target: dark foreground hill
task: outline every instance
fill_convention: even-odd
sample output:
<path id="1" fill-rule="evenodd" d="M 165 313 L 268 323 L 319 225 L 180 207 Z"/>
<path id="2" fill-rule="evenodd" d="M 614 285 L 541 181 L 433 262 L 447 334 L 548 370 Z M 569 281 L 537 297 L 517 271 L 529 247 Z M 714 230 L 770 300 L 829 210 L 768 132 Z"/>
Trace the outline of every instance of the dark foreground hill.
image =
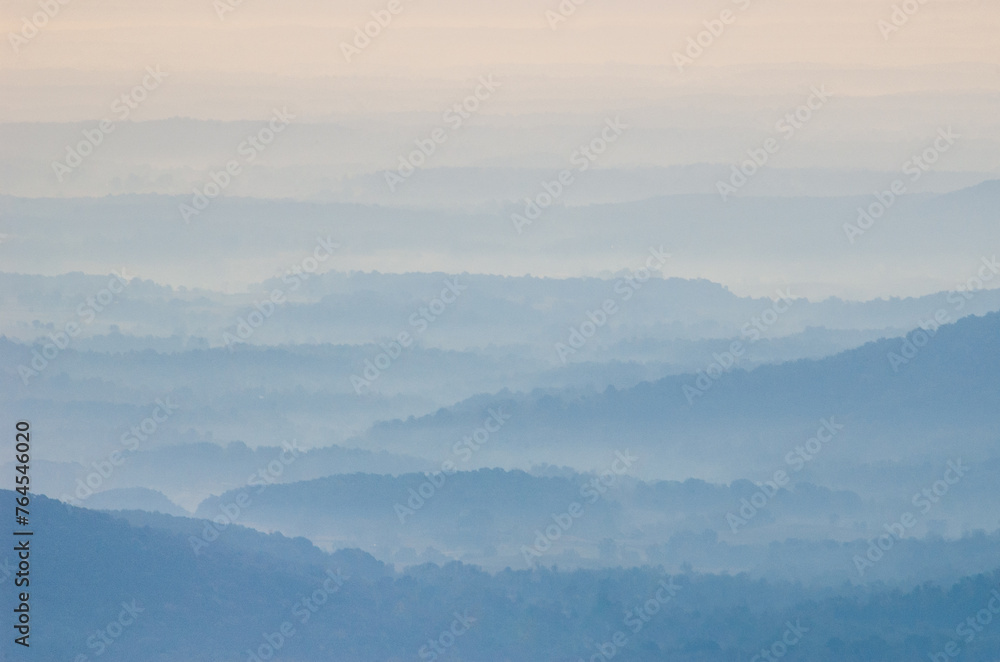
<path id="1" fill-rule="evenodd" d="M 913 661 L 957 645 L 968 662 L 991 662 L 1000 648 L 1000 628 L 980 625 L 955 631 L 967 618 L 993 619 L 989 609 L 1000 573 L 966 578 L 948 589 L 929 584 L 909 592 L 875 588 L 808 589 L 793 583 L 754 581 L 747 578 L 688 574 L 669 576 L 654 568 L 585 571 L 504 571 L 494 576 L 465 565 L 421 566 L 399 575 L 360 551 L 325 554 L 304 541 L 232 528 L 195 555 L 189 540 L 206 522 L 147 515 L 147 526 L 35 497 L 31 510 L 36 534 L 31 541 L 31 660 L 232 662 L 272 658 L 288 662 L 432 660 L 549 661 L 608 658 L 712 662 L 751 658 L 765 649 L 819 662 Z M 9 658 L 15 656 L 11 627 L 14 591 L 4 590 L 6 622 L 1 651 Z M 0 498 L 9 504 L 15 495 L 0 491 Z M 10 569 L 3 583 L 11 590 Z"/>

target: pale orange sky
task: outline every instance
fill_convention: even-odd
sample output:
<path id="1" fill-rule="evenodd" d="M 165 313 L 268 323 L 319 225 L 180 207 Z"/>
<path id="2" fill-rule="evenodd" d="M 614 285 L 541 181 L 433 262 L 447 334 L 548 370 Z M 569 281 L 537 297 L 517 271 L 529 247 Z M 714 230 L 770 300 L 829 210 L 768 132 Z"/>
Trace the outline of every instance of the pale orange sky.
<path id="1" fill-rule="evenodd" d="M 418 80 L 460 78 L 501 71 L 511 76 L 551 76 L 559 97 L 607 98 L 609 94 L 586 91 L 593 75 L 618 77 L 633 96 L 655 98 L 690 92 L 781 93 L 800 85 L 795 71 L 850 70 L 868 72 L 869 82 L 857 76 L 841 94 L 1000 89 L 1000 4 L 992 0 L 928 0 L 889 41 L 879 32 L 877 21 L 890 19 L 894 2 L 870 0 L 754 0 L 699 2 L 655 2 L 648 0 L 589 0 L 553 32 L 544 15 L 560 5 L 556 0 L 511 0 L 507 2 L 404 0 L 402 13 L 349 64 L 338 47 L 389 1 L 344 2 L 247 0 L 220 21 L 210 0 L 177 0 L 153 4 L 119 0 L 96 2 L 71 1 L 15 55 L 9 43 L 0 49 L 0 121 L 34 120 L 53 103 L 46 95 L 31 96 L 46 84 L 124 85 L 147 65 L 159 65 L 174 75 L 174 82 L 251 89 L 277 84 L 308 104 L 311 89 L 319 112 L 335 112 L 329 93 L 369 88 L 372 111 L 412 110 L 406 94 Z M 672 56 L 724 9 L 731 10 L 737 19 L 683 74 L 675 68 Z M 211 95 L 170 103 L 167 90 L 160 112 L 186 116 L 230 118 L 234 110 L 212 106 Z M 39 8 L 35 1 L 5 0 L 0 15 L 5 36 Z M 512 112 L 531 111 L 532 99 L 526 95 Z M 316 77 L 333 77 L 337 85 L 316 84 Z"/>

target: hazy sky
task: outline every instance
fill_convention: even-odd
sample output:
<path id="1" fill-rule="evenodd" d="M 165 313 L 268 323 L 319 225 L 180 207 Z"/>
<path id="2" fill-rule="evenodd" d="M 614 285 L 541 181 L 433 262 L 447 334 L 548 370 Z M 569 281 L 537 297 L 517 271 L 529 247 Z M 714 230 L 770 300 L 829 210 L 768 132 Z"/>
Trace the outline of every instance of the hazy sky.
<path id="1" fill-rule="evenodd" d="M 593 166 L 598 175 L 566 196 L 566 204 L 627 203 L 670 193 L 711 193 L 733 164 L 775 133 L 776 122 L 821 86 L 832 97 L 740 195 L 870 195 L 900 176 L 901 164 L 951 126 L 962 138 L 909 192 L 955 190 L 1000 176 L 1000 12 L 994 0 L 914 0 L 912 16 L 885 0 L 586 1 L 562 22 L 559 1 L 400 0 L 401 11 L 365 45 L 345 57 L 344 46 L 389 2 L 244 1 L 238 6 L 207 0 L 68 2 L 31 37 L 24 21 L 40 22 L 37 1 L 4 0 L 0 18 L 8 43 L 0 52 L 0 194 L 28 197 L 91 197 L 135 193 L 187 195 L 233 155 L 251 125 L 208 124 L 207 120 L 261 122 L 283 107 L 295 113 L 294 125 L 225 192 L 230 196 L 466 209 L 457 222 L 471 228 L 490 210 L 489 223 L 505 225 L 508 213 L 495 210 L 538 193 L 542 177 L 554 176 L 608 118 L 622 116 L 630 132 Z M 887 256 L 855 265 L 857 254 L 826 251 L 822 265 L 808 256 L 816 247 L 792 248 L 778 260 L 746 253 L 723 225 L 709 225 L 704 236 L 721 236 L 713 246 L 697 245 L 678 258 L 676 275 L 712 278 L 746 293 L 765 294 L 779 283 L 799 283 L 813 295 L 875 296 L 896 293 L 915 294 L 945 287 L 995 245 L 989 222 L 957 238 L 941 223 L 929 225 L 928 246 L 947 246 L 948 255 L 922 251 L 917 267 L 904 246 L 887 234 Z M 394 272 L 416 269 L 450 269 L 566 276 L 629 268 L 628 254 L 663 241 L 667 225 L 628 238 L 633 247 L 619 253 L 600 239 L 573 237 L 579 226 L 563 225 L 536 233 L 558 246 L 588 245 L 550 258 L 539 243 L 508 253 L 486 234 L 468 246 L 448 228 L 456 217 L 420 221 L 432 229 L 401 248 L 390 238 L 406 232 L 387 230 L 342 267 Z M 441 122 L 442 113 L 492 75 L 501 85 L 400 194 L 388 191 L 382 176 Z M 0 213 L 0 269 L 111 270 L 94 254 L 70 255 L 71 237 L 98 230 L 89 220 L 63 218 L 67 252 L 14 259 L 30 218 L 18 217 Z M 119 96 L 142 82 L 150 68 L 167 74 L 90 159 L 65 179 L 53 176 L 52 163 L 111 110 Z M 785 221 L 809 225 L 809 234 L 838 240 L 863 196 L 827 219 L 762 209 L 745 220 L 762 231 L 763 247 Z M 160 200 L 137 220 L 137 235 L 157 236 L 156 218 L 176 203 Z M 611 206 L 588 215 L 604 235 L 613 236 L 621 209 Z M 192 271 L 150 270 L 148 277 L 191 278 Z M 671 226 L 702 221 L 666 210 Z M 184 264 L 182 247 L 177 255 L 159 254 L 160 264 Z M 394 218 L 400 228 L 414 223 L 402 210 Z M 659 187 L 655 168 L 673 168 Z M 653 168 L 640 183 L 635 168 Z M 257 281 L 249 272 L 231 284 Z M 688 50 L 700 38 L 705 48 Z"/>
<path id="2" fill-rule="evenodd" d="M 775 92 L 797 82 L 798 72 L 811 69 L 860 71 L 844 94 L 885 94 L 904 91 L 998 90 L 1000 50 L 996 43 L 1000 14 L 989 1 L 935 0 L 922 5 L 903 27 L 884 38 L 877 22 L 891 20 L 893 3 L 885 1 L 747 0 L 690 3 L 590 0 L 551 30 L 545 12 L 558 11 L 558 1 L 515 0 L 502 3 L 402 0 L 402 12 L 349 63 L 340 49 L 386 2 L 244 2 L 220 19 L 210 0 L 137 3 L 121 0 L 97 3 L 70 2 L 24 45 L 0 49 L 5 93 L 0 118 L 8 120 L 37 119 L 52 111 L 44 107 L 60 96 L 77 100 L 80 85 L 130 82 L 146 65 L 159 65 L 174 75 L 171 85 L 210 84 L 219 89 L 149 109 L 149 118 L 167 114 L 225 118 L 255 116 L 261 109 L 227 106 L 230 88 L 284 87 L 307 113 L 339 108 L 333 97 L 367 88 L 364 100 L 341 101 L 340 109 L 369 103 L 367 110 L 412 110 L 414 99 L 385 92 L 419 89 L 424 78 L 464 77 L 502 70 L 512 76 L 549 76 L 548 96 L 607 102 L 627 87 L 631 98 L 653 98 L 709 89 L 738 94 Z M 672 57 L 724 10 L 732 12 L 732 22 L 682 74 Z M 39 11 L 36 2 L 4 0 L 1 20 L 4 34 L 19 28 L 23 17 Z M 532 107 L 531 89 L 520 91 L 521 112 Z M 32 88 L 59 85 L 45 96 Z M 86 103 L 77 106 L 78 118 L 88 117 Z M 608 76 L 624 79 L 607 88 Z"/>

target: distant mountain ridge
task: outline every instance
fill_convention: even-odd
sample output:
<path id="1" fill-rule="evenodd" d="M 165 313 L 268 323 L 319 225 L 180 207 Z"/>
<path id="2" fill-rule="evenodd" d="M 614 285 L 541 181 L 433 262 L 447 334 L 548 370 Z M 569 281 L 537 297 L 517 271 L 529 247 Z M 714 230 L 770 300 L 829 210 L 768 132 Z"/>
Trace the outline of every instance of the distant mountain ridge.
<path id="1" fill-rule="evenodd" d="M 483 461 L 561 463 L 573 456 L 582 468 L 597 467 L 602 454 L 625 447 L 644 452 L 660 473 L 668 457 L 690 469 L 704 462 L 745 472 L 769 455 L 779 462 L 788 450 L 809 438 L 824 419 L 834 418 L 845 426 L 841 441 L 824 455 L 836 462 L 938 457 L 950 453 L 978 459 L 996 454 L 1000 425 L 1000 314 L 994 313 L 941 326 L 932 336 L 919 329 L 902 338 L 880 340 L 827 358 L 763 366 L 748 372 L 736 368 L 695 374 L 672 376 L 624 390 L 608 389 L 603 393 L 563 399 L 544 393 L 483 395 L 413 421 L 380 423 L 360 439 L 369 448 L 402 449 L 423 455 L 448 452 L 443 440 L 457 440 L 471 432 L 490 407 L 502 407 L 511 419 L 502 432 L 503 442 L 483 451 Z M 852 446 L 847 440 L 866 440 L 864 447 Z M 690 389 L 700 389 L 700 395 L 689 399 Z"/>

